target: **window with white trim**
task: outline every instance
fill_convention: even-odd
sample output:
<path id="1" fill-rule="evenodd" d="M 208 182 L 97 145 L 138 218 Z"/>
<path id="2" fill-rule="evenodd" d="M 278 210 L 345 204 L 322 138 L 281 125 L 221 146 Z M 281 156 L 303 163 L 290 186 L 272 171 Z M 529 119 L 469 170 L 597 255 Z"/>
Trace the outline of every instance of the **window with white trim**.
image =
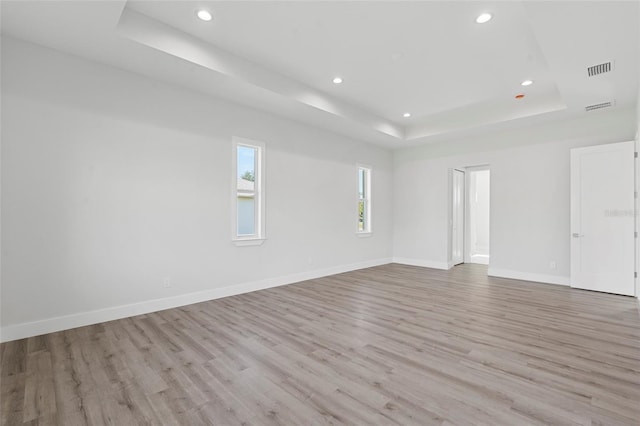
<path id="1" fill-rule="evenodd" d="M 234 137 L 233 142 L 233 202 L 233 231 L 232 236 L 234 241 L 240 245 L 261 244 L 264 239 L 264 181 L 263 177 L 264 161 L 264 143 Z"/>
<path id="2" fill-rule="evenodd" d="M 367 233 L 371 233 L 372 230 L 371 225 L 371 167 L 358 166 L 358 225 L 357 232 L 362 234 Z"/>

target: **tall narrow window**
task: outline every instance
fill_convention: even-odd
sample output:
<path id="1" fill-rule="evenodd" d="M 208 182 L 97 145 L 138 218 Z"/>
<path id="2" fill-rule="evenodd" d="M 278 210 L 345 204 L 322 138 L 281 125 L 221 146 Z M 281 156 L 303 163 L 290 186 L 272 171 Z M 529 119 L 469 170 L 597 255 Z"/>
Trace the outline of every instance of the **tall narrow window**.
<path id="1" fill-rule="evenodd" d="M 233 239 L 238 242 L 253 242 L 257 244 L 261 243 L 264 238 L 264 215 L 263 172 L 264 144 L 257 142 L 239 138 L 234 138 L 234 165 L 233 182 L 234 186 L 233 195 L 234 210 L 233 225 Z"/>
<path id="2" fill-rule="evenodd" d="M 370 233 L 372 228 L 371 227 L 371 168 L 360 166 L 358 168 L 358 191 L 359 195 L 358 204 L 358 233 Z"/>

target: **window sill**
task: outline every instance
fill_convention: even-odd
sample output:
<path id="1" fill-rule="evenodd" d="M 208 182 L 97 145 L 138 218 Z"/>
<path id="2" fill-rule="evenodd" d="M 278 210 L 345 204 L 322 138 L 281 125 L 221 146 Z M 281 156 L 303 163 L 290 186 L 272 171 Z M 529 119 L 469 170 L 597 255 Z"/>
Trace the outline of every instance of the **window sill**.
<path id="1" fill-rule="evenodd" d="M 373 233 L 371 232 L 357 232 L 356 235 L 360 238 L 367 238 L 372 237 Z"/>
<path id="2" fill-rule="evenodd" d="M 235 245 L 239 247 L 246 246 L 258 246 L 263 244 L 265 240 L 264 238 L 254 238 L 250 239 L 240 239 L 232 240 Z"/>

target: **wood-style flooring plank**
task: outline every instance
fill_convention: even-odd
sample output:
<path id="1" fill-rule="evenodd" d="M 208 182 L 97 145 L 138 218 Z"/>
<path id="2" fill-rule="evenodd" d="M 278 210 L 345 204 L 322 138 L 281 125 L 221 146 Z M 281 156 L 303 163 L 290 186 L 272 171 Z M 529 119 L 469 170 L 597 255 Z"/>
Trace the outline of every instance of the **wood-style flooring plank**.
<path id="1" fill-rule="evenodd" d="M 54 387 L 51 357 L 49 351 L 38 351 L 27 355 L 23 419 L 25 422 L 36 420 L 42 418 L 55 418 L 56 410 L 55 391 Z"/>

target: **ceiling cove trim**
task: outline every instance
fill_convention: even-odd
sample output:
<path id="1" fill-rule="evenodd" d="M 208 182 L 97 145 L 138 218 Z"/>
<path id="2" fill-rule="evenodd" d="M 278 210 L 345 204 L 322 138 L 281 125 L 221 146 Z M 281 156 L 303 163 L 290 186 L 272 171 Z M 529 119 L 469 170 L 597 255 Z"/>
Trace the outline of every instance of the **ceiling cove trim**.
<path id="1" fill-rule="evenodd" d="M 155 49 L 229 77 L 237 79 L 249 84 L 332 115 L 347 119 L 360 125 L 403 141 L 405 135 L 403 127 L 333 97 L 231 53 L 138 12 L 125 8 L 116 29 L 120 35 L 142 45 Z"/>

